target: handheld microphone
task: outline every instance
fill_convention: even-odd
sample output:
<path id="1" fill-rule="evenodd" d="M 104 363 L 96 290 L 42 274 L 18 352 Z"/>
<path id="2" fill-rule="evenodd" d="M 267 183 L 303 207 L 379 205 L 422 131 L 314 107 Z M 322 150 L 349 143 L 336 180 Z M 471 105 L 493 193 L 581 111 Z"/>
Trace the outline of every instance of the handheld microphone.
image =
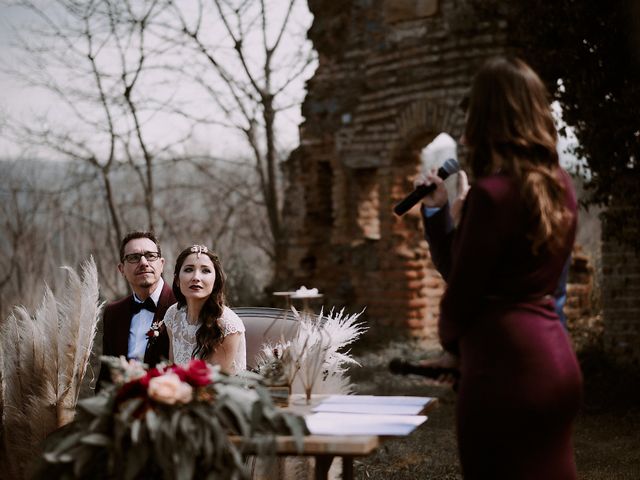
<path id="1" fill-rule="evenodd" d="M 424 197 L 436 189 L 436 184 L 431 184 L 427 186 L 421 184 L 413 190 L 413 191 L 394 207 L 394 213 L 399 216 L 403 215 Z M 452 174 L 457 173 L 460 169 L 459 163 L 454 158 L 448 158 L 438 170 L 437 173 L 438 177 L 444 180 Z"/>
<path id="2" fill-rule="evenodd" d="M 418 364 L 414 364 L 397 358 L 390 360 L 389 367 L 390 372 L 403 375 L 414 374 L 433 379 L 438 379 L 440 376 L 450 374 L 456 378 L 456 379 L 460 377 L 459 369 L 451 368 L 424 366 Z"/>

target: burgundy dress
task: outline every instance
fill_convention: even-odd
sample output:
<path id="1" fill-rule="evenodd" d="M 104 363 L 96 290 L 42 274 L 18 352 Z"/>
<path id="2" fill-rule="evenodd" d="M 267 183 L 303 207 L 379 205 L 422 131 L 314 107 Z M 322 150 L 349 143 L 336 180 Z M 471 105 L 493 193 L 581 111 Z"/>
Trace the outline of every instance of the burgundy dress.
<path id="1" fill-rule="evenodd" d="M 571 437 L 572 423 L 581 402 L 582 376 L 568 337 L 554 310 L 553 294 L 575 237 L 575 215 L 571 231 L 561 251 L 553 254 L 545 252 L 534 255 L 527 234 L 530 220 L 518 187 L 513 179 L 505 175 L 498 174 L 480 178 L 468 193 L 459 228 L 453 231 L 447 207 L 424 221 L 426 234 L 435 263 L 447 282 L 447 289 L 442 300 L 439 333 L 443 348 L 461 355 L 461 373 L 457 405 L 457 436 L 462 469 L 466 479 L 576 479 L 576 473 Z M 562 180 L 566 186 L 566 205 L 576 215 L 576 200 L 569 176 L 562 170 Z"/>

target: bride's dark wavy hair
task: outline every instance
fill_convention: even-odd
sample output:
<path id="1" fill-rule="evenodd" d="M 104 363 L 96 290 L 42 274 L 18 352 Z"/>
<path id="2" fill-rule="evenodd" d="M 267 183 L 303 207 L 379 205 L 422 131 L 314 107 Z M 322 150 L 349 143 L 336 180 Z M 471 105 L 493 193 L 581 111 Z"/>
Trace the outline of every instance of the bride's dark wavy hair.
<path id="1" fill-rule="evenodd" d="M 559 175 L 559 160 L 557 150 L 557 134 L 552 115 L 547 90 L 538 75 L 522 60 L 515 58 L 496 57 L 486 62 L 475 77 L 470 96 L 464 137 L 469 150 L 470 165 L 474 176 L 478 178 L 499 170 L 515 177 L 520 185 L 524 201 L 532 215 L 532 229 L 529 233 L 534 254 L 543 248 L 556 252 L 562 246 L 570 225 L 571 214 L 565 204 L 565 189 Z"/>
<path id="2" fill-rule="evenodd" d="M 212 292 L 205 302 L 199 314 L 198 320 L 200 325 L 196 333 L 196 346 L 192 354 L 193 358 L 207 359 L 215 350 L 222 341 L 223 337 L 223 333 L 219 323 L 221 317 L 225 306 L 225 296 L 224 291 L 226 280 L 226 276 L 222 268 L 221 263 L 217 255 L 209 251 L 200 253 L 209 257 L 213 264 L 216 276 Z M 189 246 L 181 252 L 176 259 L 172 289 L 179 308 L 186 306 L 186 299 L 179 287 L 179 273 L 186 258 L 193 252 Z"/>

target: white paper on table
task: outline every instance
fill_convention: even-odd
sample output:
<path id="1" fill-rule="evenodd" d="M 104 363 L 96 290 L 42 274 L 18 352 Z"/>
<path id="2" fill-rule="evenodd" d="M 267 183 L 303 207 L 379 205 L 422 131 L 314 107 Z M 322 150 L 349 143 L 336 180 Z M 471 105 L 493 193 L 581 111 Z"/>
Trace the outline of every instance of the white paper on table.
<path id="1" fill-rule="evenodd" d="M 342 404 L 365 405 L 390 405 L 419 406 L 423 407 L 434 401 L 434 397 L 406 396 L 388 396 L 366 395 L 332 395 L 322 400 L 321 404 Z"/>
<path id="2" fill-rule="evenodd" d="M 366 414 L 393 415 L 418 415 L 424 408 L 424 404 L 411 405 L 383 404 L 377 404 L 371 403 L 367 404 L 349 403 L 321 403 L 312 409 L 313 412 L 330 412 L 343 413 Z"/>
<path id="3" fill-rule="evenodd" d="M 427 420 L 427 416 L 409 415 L 379 415 L 336 413 L 320 412 L 306 416 L 305 420 L 310 433 L 314 435 L 371 435 L 404 436 L 408 435 L 417 427 Z"/>

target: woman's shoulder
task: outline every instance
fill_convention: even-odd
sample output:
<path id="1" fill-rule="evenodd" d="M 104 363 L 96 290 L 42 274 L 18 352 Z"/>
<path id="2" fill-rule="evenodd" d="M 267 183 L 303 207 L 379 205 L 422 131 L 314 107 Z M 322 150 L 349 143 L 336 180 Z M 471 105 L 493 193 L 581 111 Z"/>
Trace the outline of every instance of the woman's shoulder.
<path id="1" fill-rule="evenodd" d="M 241 318 L 229 307 L 225 306 L 221 318 L 221 326 L 224 335 L 232 333 L 240 333 L 245 332 L 245 327 L 243 323 Z"/>
<path id="2" fill-rule="evenodd" d="M 489 209 L 493 210 L 496 209 L 503 210 L 505 206 L 513 207 L 520 204 L 519 200 L 520 195 L 514 180 L 509 176 L 501 174 L 491 174 L 493 175 L 484 176 L 476 180 L 470 188 L 465 205 L 468 210 L 472 205 L 476 208 Z"/>
<path id="3" fill-rule="evenodd" d="M 567 202 L 572 210 L 577 210 L 577 196 L 574 184 L 573 179 L 569 173 L 561 167 L 559 173 L 560 180 L 564 187 L 566 192 Z"/>
<path id="4" fill-rule="evenodd" d="M 167 324 L 171 325 L 174 321 L 179 311 L 178 305 L 179 304 L 175 303 L 168 307 L 163 320 L 165 324 Z"/>
<path id="5" fill-rule="evenodd" d="M 487 197 L 497 202 L 506 200 L 518 195 L 519 190 L 515 179 L 508 175 L 500 173 L 495 173 L 478 179 L 473 186 L 476 191 L 476 193 Z"/>

